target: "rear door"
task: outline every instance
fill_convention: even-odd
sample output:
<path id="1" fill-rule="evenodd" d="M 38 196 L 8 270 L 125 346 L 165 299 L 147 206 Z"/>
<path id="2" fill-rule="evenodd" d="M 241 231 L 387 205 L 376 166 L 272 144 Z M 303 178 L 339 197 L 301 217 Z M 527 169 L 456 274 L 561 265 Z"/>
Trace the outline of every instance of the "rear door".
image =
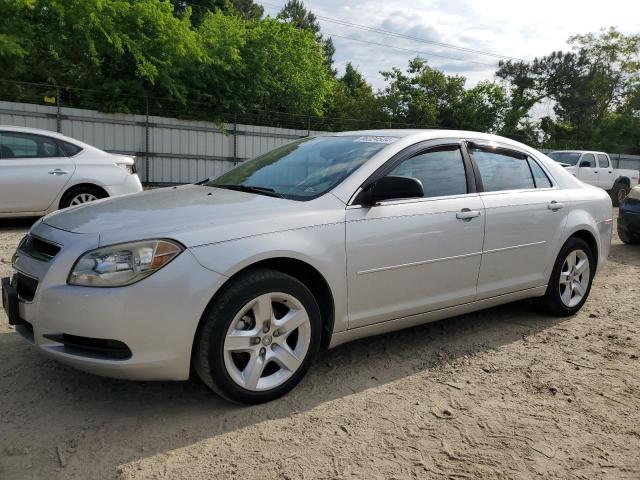
<path id="1" fill-rule="evenodd" d="M 612 189 L 615 178 L 613 169 L 608 155 L 604 154 L 597 154 L 598 172 L 598 186 L 607 190 Z"/>
<path id="2" fill-rule="evenodd" d="M 398 159 L 390 161 L 387 169 L 378 175 L 410 176 L 422 182 L 425 193 L 424 198 L 402 199 L 391 199 L 374 206 L 359 205 L 357 199 L 346 210 L 346 230 L 349 324 L 351 328 L 407 316 L 472 301 L 475 297 L 484 231 L 484 216 L 482 202 L 475 190 L 469 159 L 458 141 L 446 143 L 428 142 L 412 147 Z"/>
<path id="3" fill-rule="evenodd" d="M 485 233 L 482 260 L 478 280 L 478 300 L 544 285 L 554 262 L 558 243 L 562 237 L 568 209 L 565 205 L 567 199 L 563 191 L 555 186 L 550 176 L 539 163 L 525 152 L 507 146 L 475 144 L 470 144 L 471 157 L 479 174 L 478 184 L 486 214 Z"/>
<path id="4" fill-rule="evenodd" d="M 57 140 L 47 136 L 11 131 L 0 131 L 0 213 L 42 212 L 47 210 L 74 173 L 75 167 L 71 159 L 64 154 Z"/>

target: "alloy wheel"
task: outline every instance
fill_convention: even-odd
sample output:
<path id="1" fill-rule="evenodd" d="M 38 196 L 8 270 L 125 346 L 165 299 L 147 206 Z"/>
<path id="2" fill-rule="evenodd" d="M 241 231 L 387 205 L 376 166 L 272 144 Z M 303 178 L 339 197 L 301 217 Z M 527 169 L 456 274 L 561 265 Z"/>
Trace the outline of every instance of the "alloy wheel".
<path id="1" fill-rule="evenodd" d="M 567 256 L 563 264 L 560 274 L 559 284 L 560 290 L 560 297 L 564 305 L 571 308 L 579 304 L 586 294 L 590 280 L 590 270 L 589 259 L 586 253 L 581 250 L 572 250 Z"/>
<path id="2" fill-rule="evenodd" d="M 68 205 L 73 206 L 78 205 L 97 200 L 99 198 L 94 195 L 90 193 L 82 193 L 73 197 Z"/>
<path id="3" fill-rule="evenodd" d="M 309 316 L 301 302 L 289 294 L 278 292 L 273 292 L 261 295 L 247 303 L 235 317 L 228 328 L 224 342 L 224 362 L 226 370 L 234 382 L 243 388 L 253 391 L 263 391 L 275 388 L 283 384 L 299 369 L 307 354 L 311 341 L 311 326 Z"/>

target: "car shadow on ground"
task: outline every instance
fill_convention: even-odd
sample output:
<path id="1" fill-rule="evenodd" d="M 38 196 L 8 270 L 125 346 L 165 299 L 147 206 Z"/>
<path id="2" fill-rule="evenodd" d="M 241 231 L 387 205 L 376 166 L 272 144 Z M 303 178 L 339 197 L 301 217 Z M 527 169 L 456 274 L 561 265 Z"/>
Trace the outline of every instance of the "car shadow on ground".
<path id="1" fill-rule="evenodd" d="M 32 348 L 14 333 L 0 334 L 0 392 L 6 392 L 0 406 L 0 421 L 12 432 L 20 431 L 19 439 L 0 434 L 0 449 L 27 449 L 31 454 L 51 456 L 51 468 L 57 467 L 55 445 L 76 445 L 69 461 L 71 468 L 74 457 L 80 458 L 77 470 L 88 474 L 87 468 L 102 472 L 130 462 L 173 450 L 268 420 L 286 417 L 310 410 L 319 405 L 422 372 L 432 371 L 436 374 L 440 366 L 465 356 L 497 348 L 553 326 L 562 321 L 539 313 L 526 301 L 353 342 L 319 354 L 308 375 L 296 389 L 283 398 L 264 405 L 245 407 L 230 404 L 212 393 L 201 382 L 133 382 L 108 379 L 80 372 L 49 360 Z M 83 443 L 95 445 L 97 441 L 109 450 L 112 464 L 87 466 L 91 453 L 83 450 Z M 21 468 L 20 462 L 28 462 L 28 458 L 12 457 L 8 472 Z"/>
<path id="2" fill-rule="evenodd" d="M 612 243 L 608 261 L 611 263 L 615 263 L 634 266 L 640 266 L 640 245 L 632 245 L 621 243 Z"/>

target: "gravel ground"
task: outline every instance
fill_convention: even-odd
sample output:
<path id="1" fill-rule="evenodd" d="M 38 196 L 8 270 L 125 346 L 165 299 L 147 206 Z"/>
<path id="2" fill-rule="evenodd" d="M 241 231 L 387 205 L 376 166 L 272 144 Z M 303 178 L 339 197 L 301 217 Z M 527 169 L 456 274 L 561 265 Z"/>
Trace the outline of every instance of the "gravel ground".
<path id="1" fill-rule="evenodd" d="M 138 383 L 112 380 L 81 373 L 44 358 L 16 335 L 0 312 L 0 478 L 119 478 L 128 479 L 171 478 L 271 479 L 352 478 L 383 479 L 426 478 L 640 478 L 640 248 L 622 245 L 616 236 L 608 265 L 599 273 L 587 304 L 576 317 L 556 320 L 537 313 L 526 301 L 349 344 L 320 354 L 309 375 L 289 396 L 266 405 L 242 408 L 225 403 L 197 382 Z M 8 274 L 11 252 L 30 224 L 24 221 L 0 222 L 0 275 Z"/>

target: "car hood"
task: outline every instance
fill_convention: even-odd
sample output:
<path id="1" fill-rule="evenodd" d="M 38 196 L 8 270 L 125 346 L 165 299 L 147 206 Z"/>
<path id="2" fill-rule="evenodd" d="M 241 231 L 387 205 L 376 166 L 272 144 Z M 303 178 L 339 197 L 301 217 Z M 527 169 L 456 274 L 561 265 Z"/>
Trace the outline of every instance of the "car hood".
<path id="1" fill-rule="evenodd" d="M 100 246 L 129 241 L 152 238 L 171 238 L 179 241 L 188 247 L 224 241 L 278 231 L 344 221 L 344 204 L 330 194 L 311 201 L 302 202 L 255 194 L 196 185 L 180 186 L 151 190 L 136 194 L 101 200 L 87 204 L 62 210 L 49 215 L 42 222 L 55 228 L 75 233 L 98 233 Z"/>

